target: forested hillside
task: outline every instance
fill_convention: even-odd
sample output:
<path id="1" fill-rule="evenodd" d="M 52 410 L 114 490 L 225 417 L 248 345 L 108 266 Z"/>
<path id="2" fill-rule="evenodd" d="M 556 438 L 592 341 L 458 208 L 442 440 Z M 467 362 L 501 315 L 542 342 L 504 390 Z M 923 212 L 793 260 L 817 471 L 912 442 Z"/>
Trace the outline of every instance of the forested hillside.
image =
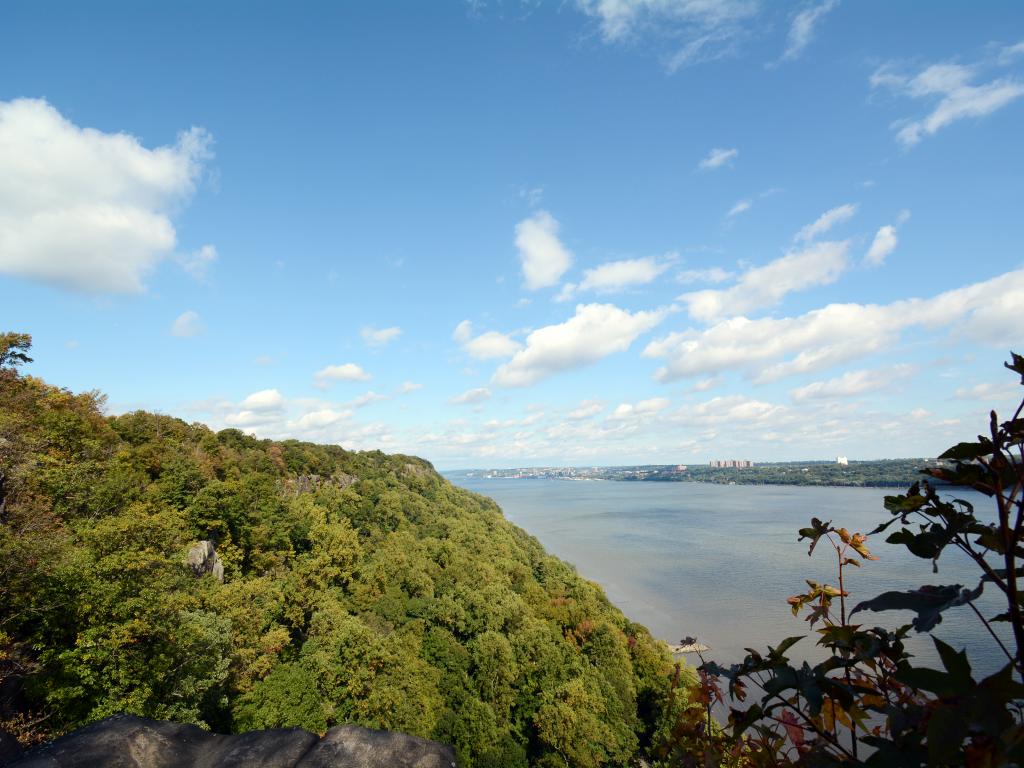
<path id="1" fill-rule="evenodd" d="M 26 741 L 49 737 L 118 712 L 193 723 L 224 731 L 297 725 L 317 732 L 345 722 L 416 734 L 456 745 L 463 766 L 624 765 L 670 729 L 674 669 L 662 646 L 610 605 L 602 592 L 505 519 L 493 501 L 451 486 L 422 459 L 291 441 L 271 441 L 144 412 L 105 417 L 99 393 L 74 394 L 19 372 L 30 339 L 10 334 L 0 336 L 0 725 Z M 209 540 L 224 563 L 223 583 L 213 574 L 197 575 L 186 562 L 190 546 Z"/>

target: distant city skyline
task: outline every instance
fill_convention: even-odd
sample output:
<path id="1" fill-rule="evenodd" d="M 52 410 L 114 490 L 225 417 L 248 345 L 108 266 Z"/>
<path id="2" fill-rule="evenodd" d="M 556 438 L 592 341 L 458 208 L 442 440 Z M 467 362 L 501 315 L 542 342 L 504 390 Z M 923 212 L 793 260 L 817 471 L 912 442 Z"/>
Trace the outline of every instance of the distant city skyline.
<path id="1" fill-rule="evenodd" d="M 1001 363 L 1024 343 L 1024 6 L 1016 3 L 897 5 L 881 2 L 717 0 L 324 4 L 74 4 L 13 0 L 0 8 L 0 328 L 34 335 L 32 374 L 75 390 L 101 389 L 113 414 L 142 408 L 253 434 L 420 455 L 440 468 L 691 464 L 741 457 L 756 462 L 927 457 L 976 434 L 991 408 L 1007 413 L 1023 390 Z"/>

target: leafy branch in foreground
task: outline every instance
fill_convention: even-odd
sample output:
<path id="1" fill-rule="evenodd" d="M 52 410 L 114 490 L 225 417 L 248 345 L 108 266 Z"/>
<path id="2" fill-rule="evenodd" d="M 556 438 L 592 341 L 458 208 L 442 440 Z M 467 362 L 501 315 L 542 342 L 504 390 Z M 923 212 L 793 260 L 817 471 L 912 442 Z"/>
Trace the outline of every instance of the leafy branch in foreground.
<path id="1" fill-rule="evenodd" d="M 821 545 L 829 547 L 836 560 L 837 585 L 808 581 L 808 590 L 787 600 L 794 615 L 804 614 L 825 653 L 824 662 L 792 664 L 785 653 L 804 637 L 790 637 L 763 653 L 749 648 L 743 662 L 726 667 L 706 661 L 699 669 L 704 700 L 724 702 L 723 680 L 732 703 L 742 705 L 753 691 L 759 698 L 746 706 L 732 706 L 726 731 L 690 718 L 691 731 L 679 735 L 696 747 L 681 759 L 686 764 L 711 765 L 727 762 L 749 765 L 983 766 L 1024 765 L 1024 625 L 1018 581 L 1024 574 L 1024 399 L 1009 420 L 1001 422 L 992 411 L 987 435 L 952 447 L 941 456 L 945 464 L 923 472 L 944 483 L 942 496 L 926 479 L 912 485 L 904 495 L 886 497 L 885 507 L 893 516 L 868 534 L 879 534 L 898 524 L 885 540 L 933 563 L 933 573 L 940 557 L 949 547 L 967 556 L 979 569 L 978 585 L 926 585 L 913 590 L 887 592 L 849 608 L 848 570 L 875 558 L 867 548 L 867 536 L 815 519 L 798 534 L 810 543 L 809 556 Z M 1007 662 L 995 673 L 976 681 L 967 654 L 932 636 L 942 670 L 915 666 L 904 642 L 912 632 L 929 633 L 941 622 L 944 611 L 966 605 L 980 621 Z M 914 620 L 893 630 L 853 623 L 854 615 L 893 610 L 914 612 Z M 947 497 L 956 488 L 974 489 L 995 501 L 996 520 L 979 517 L 970 501 Z M 1006 609 L 986 618 L 975 604 L 989 584 L 1000 592 Z M 1007 368 L 1024 378 L 1024 357 L 1013 353 Z M 1009 623 L 1013 640 L 1003 640 L 995 627 Z"/>

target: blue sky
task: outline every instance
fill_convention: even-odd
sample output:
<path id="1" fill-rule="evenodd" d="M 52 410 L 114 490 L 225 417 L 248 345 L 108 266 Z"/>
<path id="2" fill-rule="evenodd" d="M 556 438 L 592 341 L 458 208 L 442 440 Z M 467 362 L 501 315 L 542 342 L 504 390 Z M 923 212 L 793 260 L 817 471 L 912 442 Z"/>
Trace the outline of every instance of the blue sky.
<path id="1" fill-rule="evenodd" d="M 487 3 L 67 3 L 9 0 L 0 14 L 0 327 L 34 334 L 34 374 L 75 390 L 101 389 L 113 412 L 144 408 L 275 438 L 285 436 L 421 455 L 442 467 L 691 462 L 720 458 L 780 460 L 931 455 L 978 432 L 990 407 L 1008 411 L 1020 389 L 1000 364 L 1024 339 L 1024 151 L 1024 7 L 1015 2 L 901 4 L 826 0 L 789 4 L 752 0 L 581 0 Z"/>

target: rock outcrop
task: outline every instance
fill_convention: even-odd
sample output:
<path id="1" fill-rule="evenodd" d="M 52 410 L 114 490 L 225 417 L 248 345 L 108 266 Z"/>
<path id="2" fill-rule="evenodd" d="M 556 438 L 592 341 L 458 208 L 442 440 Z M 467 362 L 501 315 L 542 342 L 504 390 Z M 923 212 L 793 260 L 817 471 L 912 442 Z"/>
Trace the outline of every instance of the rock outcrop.
<path id="1" fill-rule="evenodd" d="M 15 737 L 9 734 L 4 731 L 0 730 L 0 766 L 4 766 L 22 754 L 22 750 Z"/>
<path id="2" fill-rule="evenodd" d="M 194 726 L 150 720 L 129 715 L 116 715 L 29 751 L 5 764 L 5 768 L 454 768 L 456 764 L 453 748 L 417 737 L 351 726 L 333 727 L 322 737 L 298 728 L 265 730 L 235 735 L 214 734 Z"/>
<path id="3" fill-rule="evenodd" d="M 189 549 L 186 560 L 197 576 L 212 574 L 217 581 L 223 582 L 224 576 L 224 568 L 222 560 L 216 553 L 213 543 L 207 539 L 195 544 Z"/>

